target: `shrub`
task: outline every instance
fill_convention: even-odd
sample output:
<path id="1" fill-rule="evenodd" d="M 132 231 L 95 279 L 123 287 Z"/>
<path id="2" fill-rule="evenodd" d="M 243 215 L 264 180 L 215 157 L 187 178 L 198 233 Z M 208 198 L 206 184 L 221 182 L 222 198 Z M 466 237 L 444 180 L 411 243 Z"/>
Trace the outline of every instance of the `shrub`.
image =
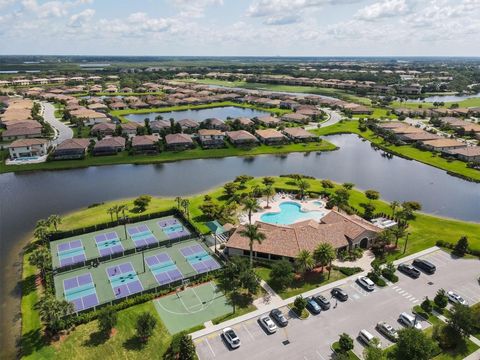
<path id="1" fill-rule="evenodd" d="M 340 336 L 339 341 L 339 350 L 341 353 L 345 353 L 353 349 L 354 345 L 353 340 L 348 334 L 344 333 L 343 332 Z"/>
<path id="2" fill-rule="evenodd" d="M 427 296 L 421 304 L 421 308 L 427 313 L 430 314 L 432 312 L 433 308 L 433 307 L 429 298 Z"/>
<path id="3" fill-rule="evenodd" d="M 279 289 L 283 289 L 289 286 L 292 282 L 294 278 L 294 270 L 292 264 L 287 260 L 280 260 L 282 261 L 275 262 L 272 266 L 270 274 L 270 278 L 273 284 Z"/>
<path id="4" fill-rule="evenodd" d="M 297 296 L 294 301 L 294 306 L 298 313 L 299 314 L 301 314 L 306 307 L 307 303 L 307 300 L 300 295 L 301 296 Z"/>
<path id="5" fill-rule="evenodd" d="M 464 237 L 461 237 L 455 245 L 453 249 L 453 254 L 457 256 L 462 257 L 468 252 L 468 246 L 469 246 L 467 237 L 463 236 Z"/>
<path id="6" fill-rule="evenodd" d="M 436 296 L 434 298 L 434 303 L 441 309 L 443 309 L 447 306 L 448 302 L 448 298 L 447 297 L 444 289 L 439 289 L 437 292 Z"/>
<path id="7" fill-rule="evenodd" d="M 359 267 L 341 267 L 333 266 L 333 269 L 338 271 L 347 276 L 350 276 L 363 271 L 363 269 Z"/>

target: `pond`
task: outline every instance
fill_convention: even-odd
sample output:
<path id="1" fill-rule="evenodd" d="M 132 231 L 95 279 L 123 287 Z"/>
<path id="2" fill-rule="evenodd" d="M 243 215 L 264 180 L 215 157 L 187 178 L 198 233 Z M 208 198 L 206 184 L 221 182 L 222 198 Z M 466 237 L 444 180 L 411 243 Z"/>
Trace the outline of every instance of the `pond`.
<path id="1" fill-rule="evenodd" d="M 480 93 L 476 93 L 478 94 L 462 95 L 435 95 L 420 99 L 409 99 L 408 102 L 420 103 L 425 102 L 459 102 L 467 99 L 476 98 L 480 98 Z"/>
<path id="2" fill-rule="evenodd" d="M 146 118 L 149 118 L 152 122 L 156 116 L 161 115 L 165 121 L 172 118 L 176 121 L 184 119 L 191 119 L 199 122 L 209 118 L 217 118 L 225 121 L 228 117 L 233 118 L 244 117 L 251 118 L 259 116 L 269 115 L 269 112 L 253 109 L 231 106 L 227 106 L 225 107 L 218 107 L 205 109 L 176 111 L 170 112 L 136 114 L 130 114 L 125 116 L 127 120 L 143 123 Z"/>
<path id="3" fill-rule="evenodd" d="M 17 270 L 21 269 L 19 254 L 26 237 L 33 228 L 36 221 L 53 213 L 62 214 L 96 203 L 143 194 L 151 194 L 157 196 L 183 196 L 205 191 L 228 181 L 241 174 L 259 176 L 301 173 L 321 178 L 328 178 L 341 183 L 351 182 L 361 189 L 374 189 L 379 191 L 384 199 L 401 201 L 414 200 L 421 202 L 425 212 L 472 221 L 480 221 L 480 184 L 468 182 L 449 175 L 444 171 L 416 162 L 397 157 L 387 158 L 382 151 L 375 151 L 368 142 L 364 142 L 354 135 L 336 135 L 327 138 L 340 147 L 340 151 L 304 154 L 300 153 L 278 156 L 268 155 L 248 158 L 234 157 L 218 159 L 201 159 L 154 165 L 124 165 L 97 167 L 60 171 L 51 171 L 20 173 L 9 173 L 0 175 L 0 302 L 3 306 L 0 315 L 0 348 L 10 348 L 13 343 L 11 325 L 17 321 L 19 290 L 16 286 L 18 279 Z"/>

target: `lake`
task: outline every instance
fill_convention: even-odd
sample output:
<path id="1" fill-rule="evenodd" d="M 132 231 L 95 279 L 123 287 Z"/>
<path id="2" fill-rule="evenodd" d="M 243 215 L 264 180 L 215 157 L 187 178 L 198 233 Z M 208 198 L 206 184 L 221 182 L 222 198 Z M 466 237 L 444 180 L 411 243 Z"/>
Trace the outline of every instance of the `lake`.
<path id="1" fill-rule="evenodd" d="M 209 118 L 217 118 L 225 121 L 228 117 L 232 118 L 243 117 L 251 118 L 259 116 L 269 115 L 268 112 L 253 109 L 231 106 L 227 106 L 225 107 L 218 107 L 205 109 L 176 111 L 170 112 L 149 113 L 139 114 L 130 114 L 125 116 L 127 120 L 143 123 L 146 118 L 149 118 L 152 122 L 156 116 L 161 115 L 165 121 L 172 118 L 176 121 L 184 119 L 191 119 L 199 122 Z"/>
<path id="2" fill-rule="evenodd" d="M 234 157 L 219 159 L 201 159 L 154 165 L 119 165 L 57 171 L 0 174 L 0 262 L 1 266 L 0 279 L 0 349 L 12 350 L 14 342 L 12 327 L 18 323 L 18 308 L 19 290 L 16 286 L 21 265 L 19 253 L 36 221 L 53 213 L 62 214 L 82 208 L 94 203 L 147 194 L 158 196 L 184 196 L 204 191 L 231 180 L 237 175 L 244 174 L 259 176 L 301 173 L 321 178 L 328 178 L 338 182 L 351 182 L 361 189 L 374 189 L 379 191 L 383 199 L 400 201 L 413 200 L 421 202 L 425 212 L 472 221 L 480 221 L 480 184 L 469 182 L 449 175 L 444 171 L 416 162 L 397 157 L 388 158 L 354 135 L 335 135 L 327 138 L 340 147 L 340 151 L 304 154 L 300 153 L 278 156 L 269 155 L 247 158 Z"/>
<path id="3" fill-rule="evenodd" d="M 459 102 L 468 99 L 474 98 L 478 98 L 480 97 L 480 93 L 476 93 L 478 94 L 462 95 L 435 95 L 420 99 L 409 99 L 408 102 L 422 103 L 423 102 Z"/>

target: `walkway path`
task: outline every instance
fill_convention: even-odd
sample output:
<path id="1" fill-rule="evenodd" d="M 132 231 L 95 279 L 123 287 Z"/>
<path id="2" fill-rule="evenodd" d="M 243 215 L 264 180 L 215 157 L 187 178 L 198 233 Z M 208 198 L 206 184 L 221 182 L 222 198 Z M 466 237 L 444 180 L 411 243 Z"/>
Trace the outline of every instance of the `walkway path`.
<path id="1" fill-rule="evenodd" d="M 267 304 L 263 304 L 259 309 L 208 328 L 197 331 L 191 334 L 193 340 L 215 332 L 227 327 L 231 327 L 239 323 L 255 318 L 272 310 L 290 304 L 295 300 L 296 296 L 286 299 L 279 299 L 272 300 Z M 343 285 L 352 279 L 352 277 L 347 277 L 337 281 L 324 285 L 301 294 L 305 298 L 306 298 L 329 289 Z M 441 249 L 435 246 L 392 262 L 396 265 L 413 260 L 414 258 L 421 257 L 427 254 L 440 250 Z M 358 276 L 367 275 L 366 271 L 353 275 Z M 272 291 L 271 288 L 266 292 Z"/>
<path id="2" fill-rule="evenodd" d="M 44 120 L 50 124 L 54 129 L 56 134 L 54 140 L 51 140 L 53 144 L 57 145 L 65 140 L 73 138 L 73 130 L 65 124 L 55 117 L 55 107 L 51 103 L 45 102 L 41 102 L 42 108 L 42 113 Z"/>
<path id="3" fill-rule="evenodd" d="M 281 297 L 263 280 L 261 280 L 260 284 L 263 289 L 264 289 L 266 293 L 264 297 L 259 298 L 255 300 L 254 301 L 253 303 L 256 308 L 260 310 L 265 308 L 269 306 L 282 306 L 283 301 Z"/>
<path id="4" fill-rule="evenodd" d="M 336 266 L 347 267 L 359 267 L 368 272 L 371 268 L 371 264 L 375 257 L 371 250 L 366 250 L 360 259 L 353 261 L 343 261 L 335 260 L 331 263 Z"/>

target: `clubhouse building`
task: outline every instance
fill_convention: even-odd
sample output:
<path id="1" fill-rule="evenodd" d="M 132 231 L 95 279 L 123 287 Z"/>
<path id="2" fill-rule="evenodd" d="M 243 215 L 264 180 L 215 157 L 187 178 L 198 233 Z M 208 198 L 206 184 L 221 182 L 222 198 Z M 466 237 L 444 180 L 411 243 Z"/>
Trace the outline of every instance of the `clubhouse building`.
<path id="1" fill-rule="evenodd" d="M 274 224 L 258 221 L 259 230 L 265 234 L 265 238 L 261 243 L 255 242 L 253 246 L 254 257 L 275 260 L 284 258 L 290 260 L 295 259 L 301 250 L 307 250 L 313 252 L 320 243 L 330 243 L 337 251 L 354 249 L 358 247 L 365 248 L 370 247 L 382 229 L 356 215 L 348 215 L 333 209 L 319 221 L 311 220 L 306 220 L 287 225 Z M 230 256 L 240 255 L 249 256 L 249 239 L 240 234 L 245 227 L 241 224 L 234 232 L 226 243 L 226 248 Z"/>

